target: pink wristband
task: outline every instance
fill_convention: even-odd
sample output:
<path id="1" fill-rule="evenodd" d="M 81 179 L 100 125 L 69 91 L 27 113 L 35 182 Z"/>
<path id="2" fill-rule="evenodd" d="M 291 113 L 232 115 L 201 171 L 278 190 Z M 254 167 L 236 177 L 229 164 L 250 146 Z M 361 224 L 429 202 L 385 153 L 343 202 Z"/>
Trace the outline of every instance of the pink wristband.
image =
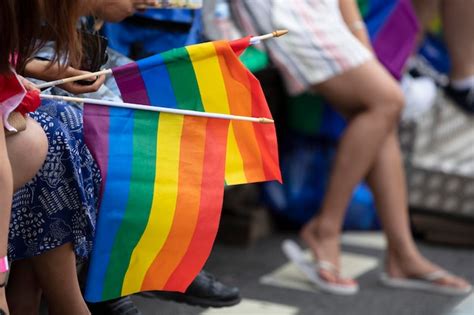
<path id="1" fill-rule="evenodd" d="M 5 257 L 0 258 L 0 273 L 4 273 L 8 271 L 9 269 L 8 259 L 6 255 Z"/>

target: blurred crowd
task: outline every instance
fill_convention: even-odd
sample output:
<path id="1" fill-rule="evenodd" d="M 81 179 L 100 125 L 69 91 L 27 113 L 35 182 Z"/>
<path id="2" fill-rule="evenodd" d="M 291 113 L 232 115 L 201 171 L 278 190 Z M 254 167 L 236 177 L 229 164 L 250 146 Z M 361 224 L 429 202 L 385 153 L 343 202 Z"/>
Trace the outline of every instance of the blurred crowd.
<path id="1" fill-rule="evenodd" d="M 0 114 L 0 297 L 0 314 L 38 314 L 42 300 L 46 300 L 49 314 L 142 314 L 129 297 L 98 303 L 85 303 L 82 290 L 94 238 L 101 179 L 97 164 L 84 141 L 81 104 L 55 100 L 39 101 L 36 84 L 98 71 L 176 48 L 212 40 L 233 40 L 248 35 L 267 34 L 279 29 L 289 30 L 287 35 L 248 48 L 240 59 L 260 79 L 275 119 L 279 138 L 284 184 L 269 183 L 259 187 L 267 205 L 274 209 L 275 218 L 298 226 L 300 240 L 313 254 L 315 265 L 308 269 L 301 261 L 302 253 L 299 243 L 288 240 L 283 245 L 283 251 L 317 287 L 332 294 L 356 294 L 359 290 L 358 281 L 342 277 L 340 271 L 340 236 L 343 228 L 384 229 L 388 244 L 381 284 L 397 288 L 421 289 L 433 292 L 464 295 L 472 290 L 468 281 L 450 273 L 424 257 L 417 248 L 410 229 L 406 177 L 398 134 L 399 124 L 418 120 L 432 108 L 440 90 L 466 115 L 474 115 L 474 1 L 454 0 L 257 0 L 156 1 L 152 0 L 2 0 L 0 4 Z M 208 272 L 202 271 L 185 293 L 169 292 L 146 292 L 147 296 L 209 307 L 233 306 L 241 301 L 238 288 L 222 283 Z M 84 80 L 66 83 L 42 92 L 55 95 L 85 95 L 98 99 L 121 100 L 114 80 L 101 75 Z"/>

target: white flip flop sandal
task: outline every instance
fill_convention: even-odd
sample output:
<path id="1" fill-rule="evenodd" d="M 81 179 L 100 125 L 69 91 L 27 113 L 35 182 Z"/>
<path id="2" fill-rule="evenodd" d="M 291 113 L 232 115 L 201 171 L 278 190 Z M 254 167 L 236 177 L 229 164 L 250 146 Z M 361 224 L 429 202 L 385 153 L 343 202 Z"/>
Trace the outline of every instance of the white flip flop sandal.
<path id="1" fill-rule="evenodd" d="M 320 261 L 315 264 L 310 262 L 305 258 L 304 253 L 297 243 L 291 240 L 285 240 L 282 244 L 282 250 L 289 260 L 294 263 L 299 270 L 317 287 L 324 292 L 340 295 L 353 295 L 359 291 L 359 286 L 356 284 L 352 285 L 337 284 L 329 282 L 320 277 L 319 272 L 321 270 L 326 270 L 332 273 L 337 273 L 337 269 L 332 263 L 325 261 Z"/>
<path id="2" fill-rule="evenodd" d="M 397 278 L 391 277 L 386 273 L 382 273 L 380 277 L 380 282 L 385 285 L 389 287 L 403 289 L 407 289 L 420 290 L 447 295 L 466 295 L 472 291 L 472 286 L 465 288 L 458 288 L 446 286 L 435 282 L 436 281 L 450 275 L 447 271 L 439 270 L 434 272 L 421 276 L 417 278 Z"/>

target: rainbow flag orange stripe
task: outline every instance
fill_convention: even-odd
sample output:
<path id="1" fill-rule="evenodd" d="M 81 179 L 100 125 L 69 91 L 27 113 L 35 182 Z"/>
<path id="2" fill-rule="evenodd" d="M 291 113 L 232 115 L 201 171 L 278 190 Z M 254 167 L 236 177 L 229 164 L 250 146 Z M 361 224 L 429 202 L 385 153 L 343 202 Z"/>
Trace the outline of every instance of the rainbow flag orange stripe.
<path id="1" fill-rule="evenodd" d="M 194 278 L 206 261 L 214 240 L 219 220 L 223 194 L 226 141 L 229 122 L 224 120 L 137 111 L 118 108 L 110 108 L 87 105 L 85 109 L 85 134 L 88 143 L 93 142 L 91 149 L 100 166 L 103 177 L 103 185 L 99 219 L 86 290 L 86 299 L 90 301 L 101 301 L 145 290 L 161 290 L 167 286 L 174 290 L 184 290 Z M 195 273 L 187 271 L 183 274 L 178 269 L 187 259 L 194 264 Z"/>
<path id="2" fill-rule="evenodd" d="M 209 256 L 218 228 L 222 203 L 224 184 L 237 184 L 281 179 L 274 126 L 255 123 L 220 120 L 87 105 L 84 112 L 84 126 L 86 141 L 99 165 L 103 179 L 102 194 L 95 243 L 90 266 L 85 296 L 88 301 L 95 302 L 149 290 L 185 291 L 202 267 Z M 241 63 L 237 55 L 249 45 L 249 37 L 232 43 L 222 41 L 195 45 L 173 50 L 113 69 L 114 76 L 124 101 L 164 107 L 259 117 L 272 117 L 258 81 Z"/>
<path id="3" fill-rule="evenodd" d="M 127 102 L 152 104 L 158 106 L 238 115 L 272 117 L 259 82 L 240 61 L 237 54 L 244 50 L 249 44 L 250 37 L 233 42 L 219 41 L 184 47 L 153 56 L 143 60 L 113 69 L 114 75 L 123 98 Z M 232 121 L 230 127 L 227 145 L 226 172 L 226 183 L 230 185 L 273 180 L 281 181 L 276 134 L 274 126 L 255 123 L 239 122 Z"/>

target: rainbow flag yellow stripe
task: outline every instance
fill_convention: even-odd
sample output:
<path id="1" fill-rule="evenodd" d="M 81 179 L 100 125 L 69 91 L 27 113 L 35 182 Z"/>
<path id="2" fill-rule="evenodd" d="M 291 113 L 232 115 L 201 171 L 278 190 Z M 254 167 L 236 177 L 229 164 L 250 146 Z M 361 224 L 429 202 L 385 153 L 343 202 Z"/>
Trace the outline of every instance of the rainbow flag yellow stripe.
<path id="1" fill-rule="evenodd" d="M 223 120 L 100 107 L 87 105 L 84 114 L 84 125 L 86 141 L 99 164 L 103 178 L 102 195 L 95 243 L 90 266 L 85 296 L 88 301 L 96 302 L 147 290 L 184 291 L 203 266 L 211 250 L 217 230 L 222 202 L 224 183 L 237 184 L 281 179 L 278 163 L 277 145 L 274 126 L 245 122 L 231 122 Z M 213 42 L 173 50 L 112 70 L 124 101 L 159 106 L 248 116 L 271 117 L 259 83 L 240 61 L 236 53 L 249 45 L 249 38 L 234 42 Z"/>

